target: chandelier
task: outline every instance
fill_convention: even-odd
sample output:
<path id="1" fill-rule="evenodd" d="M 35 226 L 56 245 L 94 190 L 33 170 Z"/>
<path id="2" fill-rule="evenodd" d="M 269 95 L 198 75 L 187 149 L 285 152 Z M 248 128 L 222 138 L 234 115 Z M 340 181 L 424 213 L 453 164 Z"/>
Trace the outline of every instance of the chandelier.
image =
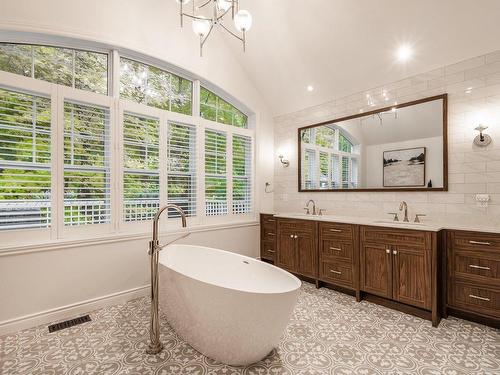
<path id="1" fill-rule="evenodd" d="M 242 42 L 244 52 L 246 48 L 246 32 L 249 31 L 252 25 L 252 16 L 247 10 L 239 9 L 239 0 L 176 0 L 180 6 L 180 24 L 183 28 L 184 20 L 184 16 L 192 19 L 192 27 L 195 34 L 199 36 L 200 40 L 200 56 L 203 56 L 203 46 L 211 34 L 214 28 L 218 27 L 224 30 L 231 35 Z M 230 14 L 237 32 L 232 31 L 224 24 L 225 16 Z M 211 14 L 209 17 L 201 14 L 202 12 Z M 192 1 L 192 6 L 187 5 Z"/>

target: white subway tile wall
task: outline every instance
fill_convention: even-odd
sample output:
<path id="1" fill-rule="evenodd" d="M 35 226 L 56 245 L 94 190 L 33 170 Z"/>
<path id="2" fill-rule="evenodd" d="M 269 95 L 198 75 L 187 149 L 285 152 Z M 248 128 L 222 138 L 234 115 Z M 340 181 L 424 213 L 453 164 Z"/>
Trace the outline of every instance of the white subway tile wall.
<path id="1" fill-rule="evenodd" d="M 283 168 L 280 163 L 275 163 L 274 212 L 301 212 L 307 199 L 314 199 L 319 207 L 325 208 L 328 214 L 376 217 L 390 217 L 385 213 L 394 211 L 402 200 L 408 201 L 410 214 L 422 213 L 427 214 L 426 221 L 443 221 L 456 224 L 500 226 L 500 50 L 492 53 L 470 59 L 396 82 L 374 88 L 292 113 L 275 117 L 275 150 L 290 159 L 290 168 Z M 448 92 L 448 138 L 449 192 L 334 192 L 298 193 L 297 128 L 304 126 L 391 105 L 395 102 L 401 103 Z M 492 144 L 486 148 L 475 147 L 472 142 L 477 133 L 474 129 L 480 122 L 490 127 L 487 131 L 493 138 Z M 492 196 L 487 208 L 475 204 L 474 196 L 479 193 L 487 193 Z M 367 93 L 375 103 L 375 108 L 367 104 Z M 383 91 L 389 99 L 384 101 Z"/>

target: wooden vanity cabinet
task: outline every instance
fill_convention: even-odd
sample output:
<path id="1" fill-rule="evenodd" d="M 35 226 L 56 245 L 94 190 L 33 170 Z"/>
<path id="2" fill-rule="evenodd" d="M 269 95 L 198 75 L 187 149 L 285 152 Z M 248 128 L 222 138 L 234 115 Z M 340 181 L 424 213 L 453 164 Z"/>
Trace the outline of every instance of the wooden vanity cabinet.
<path id="1" fill-rule="evenodd" d="M 354 290 L 359 300 L 359 279 L 358 275 L 359 253 L 358 248 L 359 226 L 355 225 L 339 223 L 319 222 L 319 273 L 318 277 L 320 281 L 352 290 Z"/>
<path id="2" fill-rule="evenodd" d="M 271 263 L 275 263 L 276 250 L 277 228 L 276 224 L 276 220 L 272 214 L 260 214 L 260 233 L 261 231 L 260 240 L 260 255 L 261 259 L 265 260 Z"/>
<path id="3" fill-rule="evenodd" d="M 318 263 L 317 244 L 317 223 L 314 221 L 277 218 L 277 230 L 278 234 L 277 241 L 277 250 L 276 265 L 293 273 L 311 278 L 317 278 L 317 267 Z"/>
<path id="4" fill-rule="evenodd" d="M 500 235 L 496 234 L 465 231 L 447 231 L 446 239 L 447 255 L 447 279 L 446 310 L 456 315 L 461 315 L 500 328 Z"/>
<path id="5" fill-rule="evenodd" d="M 439 324 L 439 313 L 437 303 L 437 234 L 433 232 L 378 227 L 362 226 L 360 230 L 360 288 L 363 292 L 389 300 L 428 311 L 429 313 L 422 312 L 421 316 L 432 319 L 434 325 Z"/>

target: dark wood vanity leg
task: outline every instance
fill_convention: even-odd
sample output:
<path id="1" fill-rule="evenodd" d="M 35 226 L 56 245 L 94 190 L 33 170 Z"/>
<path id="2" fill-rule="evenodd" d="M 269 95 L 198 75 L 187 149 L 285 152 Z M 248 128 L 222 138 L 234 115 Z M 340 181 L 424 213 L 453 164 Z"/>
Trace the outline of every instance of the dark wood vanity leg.
<path id="1" fill-rule="evenodd" d="M 315 281 L 316 287 L 318 290 L 321 286 L 321 282 L 318 280 Z"/>
<path id="2" fill-rule="evenodd" d="M 361 300 L 361 291 L 359 290 L 357 290 L 355 294 L 356 300 L 356 302 L 360 302 Z"/>

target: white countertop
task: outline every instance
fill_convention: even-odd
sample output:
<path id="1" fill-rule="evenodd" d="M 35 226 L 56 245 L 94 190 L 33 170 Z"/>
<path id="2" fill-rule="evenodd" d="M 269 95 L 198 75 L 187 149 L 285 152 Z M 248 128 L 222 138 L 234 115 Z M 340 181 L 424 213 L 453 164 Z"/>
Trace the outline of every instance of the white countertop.
<path id="1" fill-rule="evenodd" d="M 274 214 L 275 217 L 319 221 L 352 224 L 386 227 L 416 230 L 437 232 L 444 229 L 453 230 L 475 231 L 480 232 L 496 233 L 500 234 L 500 227 L 495 227 L 479 225 L 468 225 L 447 223 L 427 222 L 421 219 L 424 222 L 418 223 L 405 223 L 401 221 L 397 222 L 390 220 L 364 217 L 329 215 L 312 215 L 288 213 L 281 213 L 279 214 Z"/>

